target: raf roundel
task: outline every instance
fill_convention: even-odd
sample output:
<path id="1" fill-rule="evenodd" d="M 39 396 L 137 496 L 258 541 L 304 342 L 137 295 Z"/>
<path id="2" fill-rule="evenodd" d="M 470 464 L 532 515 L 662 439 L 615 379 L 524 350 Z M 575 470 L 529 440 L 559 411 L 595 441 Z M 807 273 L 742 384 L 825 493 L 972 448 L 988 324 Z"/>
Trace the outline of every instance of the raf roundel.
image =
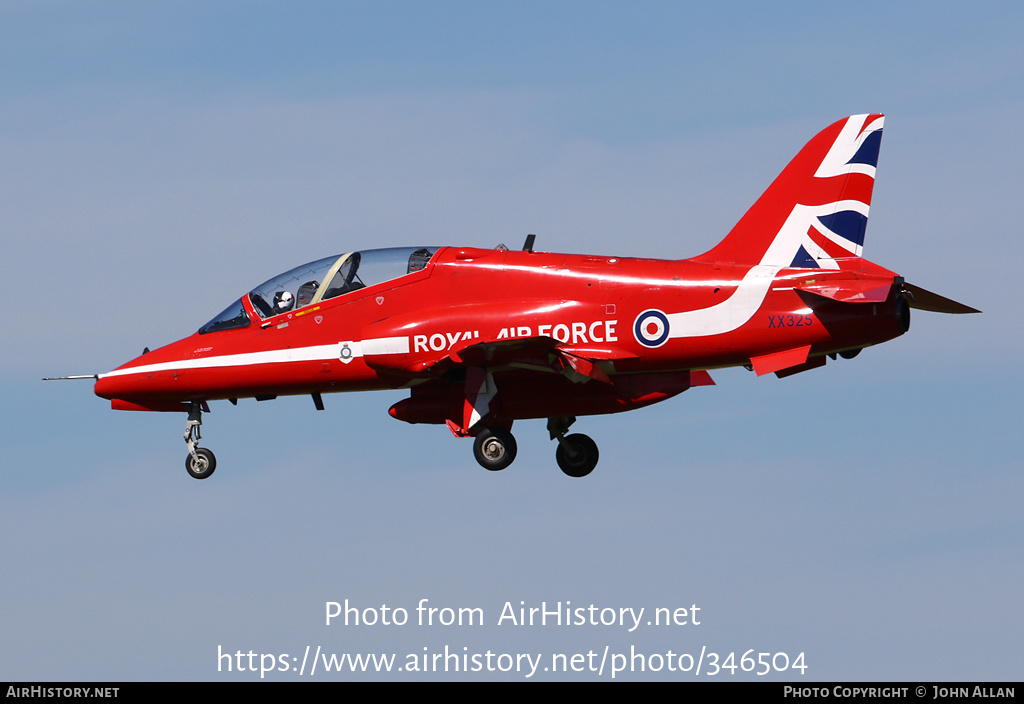
<path id="1" fill-rule="evenodd" d="M 669 322 L 665 313 L 657 309 L 649 309 L 638 315 L 634 323 L 633 329 L 635 338 L 640 344 L 650 348 L 656 348 L 661 346 L 669 339 Z"/>

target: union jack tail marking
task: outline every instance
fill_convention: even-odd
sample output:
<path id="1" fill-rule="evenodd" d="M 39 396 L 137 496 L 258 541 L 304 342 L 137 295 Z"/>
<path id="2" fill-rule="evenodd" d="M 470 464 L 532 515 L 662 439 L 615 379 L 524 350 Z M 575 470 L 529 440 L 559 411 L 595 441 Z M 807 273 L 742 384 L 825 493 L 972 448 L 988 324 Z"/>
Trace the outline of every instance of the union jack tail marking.
<path id="1" fill-rule="evenodd" d="M 861 257 L 884 120 L 882 114 L 853 115 L 833 124 L 814 137 L 789 164 L 718 246 L 696 259 L 711 262 L 731 262 L 777 268 L 794 267 L 838 269 L 845 258 Z"/>

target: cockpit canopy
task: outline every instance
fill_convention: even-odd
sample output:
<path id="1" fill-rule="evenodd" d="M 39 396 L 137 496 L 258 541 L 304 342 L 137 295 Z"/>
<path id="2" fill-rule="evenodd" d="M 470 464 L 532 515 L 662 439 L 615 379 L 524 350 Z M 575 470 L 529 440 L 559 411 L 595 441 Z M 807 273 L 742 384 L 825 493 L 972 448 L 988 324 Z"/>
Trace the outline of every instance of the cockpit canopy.
<path id="1" fill-rule="evenodd" d="M 246 294 L 253 307 L 262 319 L 331 299 L 367 287 L 403 276 L 424 269 L 438 247 L 403 247 L 359 251 L 328 257 L 302 265 L 270 279 Z M 198 330 L 200 334 L 249 326 L 250 320 L 240 299 Z"/>

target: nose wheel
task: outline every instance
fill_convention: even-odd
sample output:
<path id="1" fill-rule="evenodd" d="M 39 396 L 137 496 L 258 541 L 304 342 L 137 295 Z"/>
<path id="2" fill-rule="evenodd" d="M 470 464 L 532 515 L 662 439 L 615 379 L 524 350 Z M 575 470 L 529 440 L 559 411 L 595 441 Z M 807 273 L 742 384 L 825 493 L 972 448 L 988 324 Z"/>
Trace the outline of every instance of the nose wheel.
<path id="1" fill-rule="evenodd" d="M 216 458 L 211 450 L 204 448 L 195 448 L 195 452 L 186 456 L 185 465 L 188 472 L 194 479 L 204 479 L 212 475 L 216 467 Z"/>
<path id="2" fill-rule="evenodd" d="M 212 475 L 216 467 L 216 458 L 211 450 L 198 447 L 198 443 L 201 438 L 200 428 L 202 423 L 202 403 L 193 400 L 190 405 L 188 418 L 184 435 L 184 439 L 190 451 L 185 460 L 185 467 L 190 476 L 196 479 L 204 479 Z"/>

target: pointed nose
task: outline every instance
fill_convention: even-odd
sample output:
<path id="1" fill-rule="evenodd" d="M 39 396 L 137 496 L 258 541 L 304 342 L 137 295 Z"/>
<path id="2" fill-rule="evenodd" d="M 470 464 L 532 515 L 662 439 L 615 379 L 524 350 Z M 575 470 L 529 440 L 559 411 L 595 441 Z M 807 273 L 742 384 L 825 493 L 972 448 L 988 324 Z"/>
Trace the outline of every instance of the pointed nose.
<path id="1" fill-rule="evenodd" d="M 94 386 L 94 393 L 99 397 L 112 400 L 116 399 L 137 400 L 159 396 L 161 376 L 150 362 L 154 361 L 149 351 L 105 374 L 100 374 Z"/>
<path id="2" fill-rule="evenodd" d="M 109 399 L 121 398 L 126 388 L 122 377 L 109 377 L 105 375 L 100 375 L 97 380 L 94 386 L 94 393 L 99 397 Z"/>
<path id="3" fill-rule="evenodd" d="M 173 385 L 179 375 L 170 371 L 161 372 L 153 370 L 152 365 L 144 367 L 137 362 L 142 358 L 137 358 L 105 375 L 100 375 L 94 386 L 94 393 L 101 398 L 109 399 L 113 410 L 146 411 L 187 411 L 189 406 L 176 398 L 178 391 Z"/>

